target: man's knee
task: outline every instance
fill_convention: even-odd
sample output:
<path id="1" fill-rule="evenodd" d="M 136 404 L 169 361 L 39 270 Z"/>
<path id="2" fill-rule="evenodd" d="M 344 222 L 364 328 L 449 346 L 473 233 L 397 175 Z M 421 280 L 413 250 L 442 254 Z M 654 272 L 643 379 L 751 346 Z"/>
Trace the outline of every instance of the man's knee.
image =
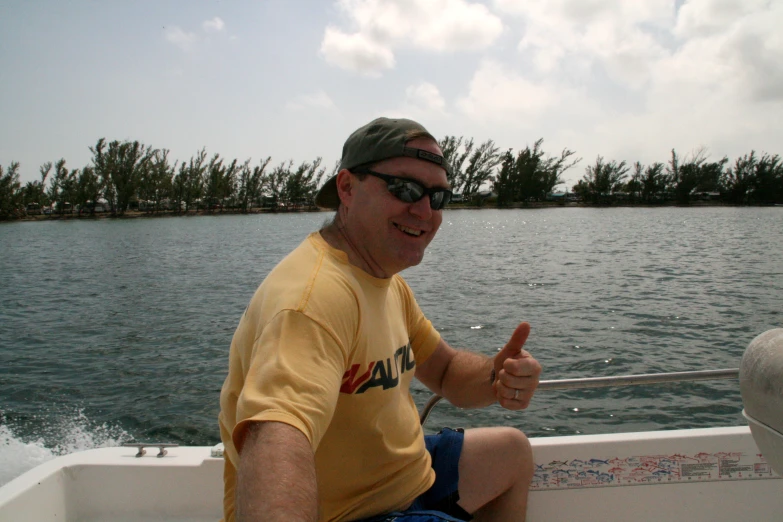
<path id="1" fill-rule="evenodd" d="M 471 514 L 490 505 L 498 508 L 498 502 L 504 505 L 509 502 L 518 507 L 524 504 L 533 475 L 534 469 L 531 446 L 526 436 L 518 429 L 507 427 L 481 428 L 466 431 L 465 436 L 466 443 L 460 463 L 459 484 L 460 505 Z"/>
<path id="2" fill-rule="evenodd" d="M 532 477 L 534 469 L 532 450 L 529 440 L 525 434 L 518 429 L 509 427 L 498 427 L 498 432 L 499 443 L 503 446 L 503 453 L 508 456 L 509 460 L 508 464 L 519 471 L 520 478 L 528 480 Z"/>

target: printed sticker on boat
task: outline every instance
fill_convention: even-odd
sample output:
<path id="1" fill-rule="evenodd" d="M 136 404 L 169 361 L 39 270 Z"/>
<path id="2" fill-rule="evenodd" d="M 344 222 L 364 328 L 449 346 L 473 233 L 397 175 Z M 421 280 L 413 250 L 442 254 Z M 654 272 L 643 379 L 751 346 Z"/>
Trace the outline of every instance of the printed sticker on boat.
<path id="1" fill-rule="evenodd" d="M 697 482 L 731 480 L 744 480 L 781 478 L 772 469 L 761 454 L 749 454 L 737 452 L 728 452 L 706 453 L 702 452 L 694 455 L 657 455 L 602 459 L 553 461 L 545 464 L 537 463 L 534 477 L 531 486 L 531 490 L 547 490 L 598 487 L 662 484 L 680 482 Z"/>

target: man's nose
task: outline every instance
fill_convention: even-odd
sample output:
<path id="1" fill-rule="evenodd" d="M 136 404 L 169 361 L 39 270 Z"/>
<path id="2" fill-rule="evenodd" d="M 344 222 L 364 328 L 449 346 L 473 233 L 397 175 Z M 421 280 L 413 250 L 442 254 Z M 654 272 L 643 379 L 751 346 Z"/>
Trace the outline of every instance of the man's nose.
<path id="1" fill-rule="evenodd" d="M 420 219 L 428 219 L 432 216 L 431 201 L 431 194 L 425 194 L 420 200 L 416 202 L 411 204 L 410 209 L 410 213 Z"/>

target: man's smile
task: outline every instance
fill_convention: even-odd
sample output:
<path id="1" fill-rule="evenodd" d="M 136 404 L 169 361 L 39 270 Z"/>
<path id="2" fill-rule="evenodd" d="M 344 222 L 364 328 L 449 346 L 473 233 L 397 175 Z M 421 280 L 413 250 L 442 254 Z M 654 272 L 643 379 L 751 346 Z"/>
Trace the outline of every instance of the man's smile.
<path id="1" fill-rule="evenodd" d="M 397 223 L 394 223 L 395 227 L 403 232 L 409 236 L 418 237 L 423 233 L 423 231 L 418 229 L 414 229 Z"/>

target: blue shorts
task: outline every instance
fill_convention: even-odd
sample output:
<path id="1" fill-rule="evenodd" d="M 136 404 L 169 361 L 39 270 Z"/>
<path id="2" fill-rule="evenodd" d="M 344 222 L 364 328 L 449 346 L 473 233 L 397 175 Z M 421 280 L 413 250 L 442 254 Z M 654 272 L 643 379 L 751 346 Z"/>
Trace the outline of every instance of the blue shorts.
<path id="1" fill-rule="evenodd" d="M 459 477 L 458 466 L 463 444 L 464 434 L 462 429 L 454 430 L 447 427 L 437 434 L 425 436 L 426 449 L 431 454 L 432 466 L 436 476 L 435 481 L 431 487 L 421 495 L 417 497 L 409 508 L 401 512 L 394 512 L 363 519 L 359 522 L 457 522 L 468 521 L 472 519 L 471 515 L 457 504 L 459 498 L 458 487 Z"/>

